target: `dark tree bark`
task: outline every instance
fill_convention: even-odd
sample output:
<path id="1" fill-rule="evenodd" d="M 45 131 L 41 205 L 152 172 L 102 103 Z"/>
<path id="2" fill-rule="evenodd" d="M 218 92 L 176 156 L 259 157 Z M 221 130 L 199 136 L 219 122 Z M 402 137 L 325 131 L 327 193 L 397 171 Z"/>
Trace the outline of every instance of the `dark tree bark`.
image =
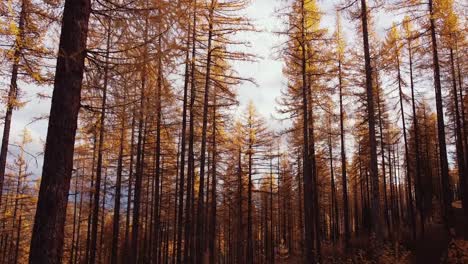
<path id="1" fill-rule="evenodd" d="M 349 209 L 347 181 L 347 169 L 345 137 L 344 120 L 344 109 L 343 100 L 344 96 L 343 91 L 342 65 L 341 55 L 340 55 L 338 62 L 339 91 L 340 116 L 340 129 L 341 151 L 341 160 L 342 182 L 343 209 L 344 225 L 345 247 L 347 250 L 349 247 L 350 234 L 349 213 Z"/>
<path id="2" fill-rule="evenodd" d="M 180 159 L 179 185 L 178 202 L 177 226 L 176 249 L 176 264 L 182 264 L 182 239 L 183 221 L 184 199 L 185 177 L 185 162 L 186 146 L 187 114 L 188 92 L 188 87 L 190 78 L 189 75 L 189 71 L 190 63 L 189 59 L 190 42 L 191 38 L 190 34 L 191 26 L 189 25 L 189 30 L 187 36 L 185 64 L 185 70 L 183 99 L 182 122 L 181 142 Z"/>
<path id="3" fill-rule="evenodd" d="M 193 190 L 195 161 L 194 158 L 194 146 L 195 142 L 194 133 L 195 111 L 194 107 L 197 96 L 196 79 L 195 75 L 196 67 L 196 47 L 197 39 L 196 35 L 197 9 L 197 0 L 193 0 L 193 5 L 192 47 L 191 61 L 190 92 L 189 117 L 189 142 L 188 155 L 187 188 L 185 216 L 184 245 L 184 263 L 191 263 L 193 255 L 192 244 L 192 224 L 193 220 L 190 214 L 193 207 Z"/>
<path id="4" fill-rule="evenodd" d="M 368 13 L 366 0 L 361 0 L 361 13 L 363 36 L 365 60 L 366 83 L 367 105 L 367 113 L 369 132 L 370 163 L 370 173 L 372 188 L 372 202 L 371 219 L 372 223 L 371 225 L 372 231 L 376 233 L 377 237 L 380 238 L 383 236 L 381 221 L 380 194 L 379 189 L 378 167 L 377 162 L 377 145 L 376 141 L 374 100 L 372 76 L 372 69 L 370 52 L 368 28 Z"/>
<path id="5" fill-rule="evenodd" d="M 404 107 L 403 103 L 404 97 L 402 89 L 402 83 L 400 65 L 400 61 L 399 54 L 397 54 L 396 62 L 397 64 L 397 74 L 398 82 L 399 100 L 400 108 L 402 123 L 403 134 L 405 153 L 406 172 L 407 190 L 407 204 L 408 214 L 410 218 L 411 227 L 410 228 L 412 233 L 413 239 L 416 239 L 416 224 L 413 205 L 412 184 L 410 173 L 411 172 L 410 167 L 410 162 L 408 145 L 405 116 Z"/>
<path id="6" fill-rule="evenodd" d="M 88 23 L 91 9 L 90 0 L 65 0 L 62 26 L 51 107 L 45 151 L 43 169 L 30 249 L 29 261 L 31 264 L 38 263 L 61 263 L 62 259 L 64 239 L 64 226 L 73 162 L 73 156 L 78 114 L 80 106 L 81 88 L 86 52 L 86 44 L 88 29 Z"/>
<path id="7" fill-rule="evenodd" d="M 252 264 L 254 255 L 253 248 L 253 228 L 252 209 L 253 211 L 252 200 L 253 184 L 252 180 L 253 172 L 252 173 L 253 167 L 253 140 L 251 135 L 255 133 L 252 126 L 253 119 L 252 121 L 252 116 L 249 116 L 248 127 L 249 125 L 248 131 L 249 135 L 247 155 L 248 157 L 248 175 L 247 208 L 247 249 L 246 264 Z"/>
<path id="8" fill-rule="evenodd" d="M 216 263 L 217 259 L 215 244 L 216 240 L 217 210 L 217 152 L 217 136 L 216 138 L 217 130 L 217 108 L 216 87 L 214 87 L 213 96 L 213 112 L 212 135 L 212 169 L 211 206 L 211 210 L 209 235 L 208 239 L 209 243 L 209 263 L 214 264 Z"/>
<path id="9" fill-rule="evenodd" d="M 111 32 L 111 22 L 112 21 L 108 20 L 107 31 L 105 60 L 104 71 L 104 82 L 102 90 L 102 99 L 100 113 L 99 133 L 98 152 L 96 172 L 96 178 L 94 194 L 93 212 L 92 221 L 91 241 L 90 252 L 90 263 L 95 263 L 96 259 L 97 247 L 97 242 L 98 226 L 100 194 L 102 174 L 103 153 L 103 149 L 105 132 L 105 124 L 106 112 L 108 80 L 109 60 L 110 40 Z"/>
<path id="10" fill-rule="evenodd" d="M 309 110 L 308 93 L 309 87 L 307 83 L 307 75 L 306 71 L 307 63 L 306 41 L 305 30 L 305 20 L 304 1 L 301 2 L 302 7 L 301 22 L 302 27 L 301 30 L 301 42 L 300 44 L 302 48 L 301 57 L 302 90 L 302 103 L 301 107 L 303 128 L 303 174 L 304 196 L 303 198 L 305 234 L 304 245 L 304 263 L 313 263 L 315 262 L 313 242 L 314 233 L 312 205 L 313 207 L 313 181 L 312 170 L 310 162 L 309 143 L 309 118 L 308 114 Z"/>
<path id="11" fill-rule="evenodd" d="M 155 175 L 154 202 L 154 206 L 153 211 L 158 212 L 159 211 L 160 193 L 160 189 L 159 189 L 161 178 L 161 134 L 162 102 L 162 89 L 163 85 L 162 66 L 161 36 L 159 35 L 158 40 L 158 53 L 157 66 L 158 74 L 157 78 L 156 105 L 156 143 L 155 156 L 156 162 Z M 160 250 L 158 246 L 158 241 L 160 241 L 159 233 L 160 225 L 159 213 L 155 214 L 153 233 L 153 246 L 152 251 L 153 257 L 157 257 Z M 153 262 L 158 263 L 158 259 L 153 258 Z"/>
<path id="12" fill-rule="evenodd" d="M 144 162 L 144 137 L 146 136 L 146 132 L 145 91 L 147 84 L 147 75 L 148 71 L 145 63 L 141 71 L 140 104 L 138 123 L 137 150 L 135 178 L 134 198 L 133 202 L 134 206 L 133 209 L 131 251 L 130 257 L 131 263 L 138 263 L 139 259 L 139 239 L 141 200 L 142 186 Z M 143 54 L 142 61 L 146 62 L 148 55 L 148 36 L 149 14 L 146 10 Z"/>
<path id="13" fill-rule="evenodd" d="M 457 87 L 457 83 L 455 69 L 454 57 L 454 53 L 452 48 L 450 48 L 450 58 L 453 95 L 454 99 L 455 119 L 456 148 L 458 170 L 458 174 L 462 204 L 464 211 L 464 220 L 465 224 L 468 224 L 468 199 L 467 172 L 465 156 L 463 144 L 461 117 L 459 105 L 459 101 Z M 465 230 L 464 235 L 466 237 L 468 237 L 468 231 Z M 463 96 L 460 100 L 463 100 Z"/>
<path id="14" fill-rule="evenodd" d="M 424 208 L 423 203 L 425 195 L 424 189 L 425 189 L 422 185 L 420 149 L 420 138 L 418 118 L 417 119 L 415 92 L 413 72 L 413 55 L 412 40 L 410 36 L 407 40 L 407 45 L 409 60 L 410 80 L 411 96 L 413 117 L 414 135 L 415 148 L 416 164 L 415 163 L 416 174 L 417 186 L 415 186 L 415 191 L 417 195 L 416 200 L 420 215 L 421 236 L 424 236 L 425 230 L 425 225 Z"/>
<path id="15" fill-rule="evenodd" d="M 118 158 L 117 164 L 116 187 L 115 195 L 114 200 L 113 228 L 112 242 L 111 249 L 111 263 L 114 264 L 118 263 L 118 246 L 119 242 L 120 220 L 121 192 L 123 164 L 124 146 L 126 118 L 126 109 L 125 104 L 122 111 L 121 127 L 120 130 L 120 142 Z"/>
<path id="16" fill-rule="evenodd" d="M 95 125 L 93 128 L 93 148 L 91 170 L 91 183 L 89 191 L 89 203 L 88 207 L 87 226 L 86 246 L 85 253 L 85 258 L 84 262 L 89 264 L 89 259 L 91 240 L 91 228 L 92 222 L 93 200 L 93 195 L 94 191 L 92 190 L 94 186 L 94 181 L 95 171 L 94 169 L 96 160 L 97 144 L 97 133 Z"/>
<path id="17" fill-rule="evenodd" d="M 205 80 L 203 108 L 202 133 L 201 143 L 199 187 L 198 190 L 197 218 L 196 229 L 196 263 L 202 263 L 205 252 L 205 248 L 206 243 L 203 242 L 204 221 L 204 194 L 206 154 L 207 129 L 208 119 L 209 101 L 211 81 L 212 52 L 213 32 L 213 17 L 215 5 L 215 0 L 211 0 L 211 3 L 209 9 L 208 25 L 207 54 L 206 73 Z"/>
<path id="18" fill-rule="evenodd" d="M 453 226 L 453 212 L 451 204 L 451 198 L 452 192 L 450 184 L 446 142 L 446 138 L 442 97 L 440 70 L 437 39 L 436 36 L 436 29 L 433 6 L 433 0 L 429 0 L 428 4 L 429 8 L 429 14 L 433 61 L 434 83 L 436 99 L 437 121 L 437 125 L 439 149 L 439 155 L 442 190 L 442 206 L 444 223 L 447 230 Z"/>
<path id="19" fill-rule="evenodd" d="M 25 8 L 25 2 L 23 1 L 22 3 L 18 25 L 18 34 L 15 41 L 14 47 L 15 51 L 13 55 L 13 63 L 10 82 L 10 87 L 8 93 L 7 103 L 5 115 L 1 149 L 0 150 L 0 205 L 2 204 L 2 200 L 3 188 L 7 158 L 11 125 L 13 111 L 15 107 L 18 94 L 17 82 L 21 56 L 22 56 L 23 48 L 22 42 L 24 37 L 24 31 L 26 11 Z"/>
<path id="20" fill-rule="evenodd" d="M 242 185 L 243 185 L 242 180 L 242 162 L 241 158 L 242 152 L 239 146 L 238 154 L 238 158 L 237 179 L 237 194 L 238 198 L 237 207 L 237 239 L 236 252 L 237 254 L 236 259 L 237 263 L 244 263 L 245 261 L 243 248 L 244 248 L 243 222 L 242 205 L 243 201 L 242 194 L 243 190 Z"/>
<path id="21" fill-rule="evenodd" d="M 134 150 L 135 132 L 136 120 L 136 116 L 135 111 L 136 107 L 134 105 L 132 112 L 132 117 L 130 145 L 130 151 L 129 155 L 130 159 L 127 192 L 127 205 L 126 212 L 125 231 L 123 251 L 122 258 L 122 262 L 130 262 L 130 226 L 131 216 L 130 218 L 131 213 L 132 195 L 133 169 L 134 158 L 133 156 Z"/>
<path id="22" fill-rule="evenodd" d="M 383 181 L 384 201 L 384 211 L 385 209 L 384 215 L 387 227 L 387 230 L 390 235 L 391 230 L 389 217 L 388 212 L 388 202 L 387 191 L 386 174 L 385 151 L 384 133 L 383 128 L 382 107 L 381 103 L 383 99 L 380 92 L 380 87 L 378 87 L 377 92 L 377 101 L 378 117 L 380 140 L 381 156 Z M 378 72 L 376 75 L 377 80 L 376 81 L 378 85 L 379 83 L 378 76 Z"/>

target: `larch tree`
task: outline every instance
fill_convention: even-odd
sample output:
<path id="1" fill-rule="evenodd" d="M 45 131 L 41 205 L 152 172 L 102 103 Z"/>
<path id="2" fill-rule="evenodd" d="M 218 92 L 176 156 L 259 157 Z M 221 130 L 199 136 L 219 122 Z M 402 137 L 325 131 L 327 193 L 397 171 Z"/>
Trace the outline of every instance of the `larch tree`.
<path id="1" fill-rule="evenodd" d="M 90 0 L 65 1 L 62 22 L 62 30 L 59 47 L 50 115 L 44 157 L 43 169 L 36 213 L 30 250 L 29 263 L 61 263 L 63 251 L 65 215 L 73 163 L 74 142 L 80 105 L 80 97 L 86 51 L 86 46 L 89 18 L 91 10 Z"/>

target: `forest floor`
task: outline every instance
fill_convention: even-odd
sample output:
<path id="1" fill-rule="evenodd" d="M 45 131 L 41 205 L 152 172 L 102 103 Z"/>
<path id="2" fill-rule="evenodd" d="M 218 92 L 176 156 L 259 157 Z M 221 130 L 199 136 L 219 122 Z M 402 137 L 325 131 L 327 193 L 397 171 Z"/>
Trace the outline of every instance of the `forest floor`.
<path id="1" fill-rule="evenodd" d="M 449 237 L 446 232 L 444 226 L 439 224 L 430 225 L 426 230 L 424 237 L 412 242 L 410 246 L 413 250 L 412 251 L 413 253 L 411 259 L 412 263 L 419 264 L 437 264 L 441 263 L 441 259 L 443 255 L 446 251 L 448 247 L 449 241 Z"/>
<path id="2" fill-rule="evenodd" d="M 414 241 L 409 245 L 412 250 L 412 256 L 411 261 L 415 264 L 437 264 L 441 263 L 441 260 L 447 252 L 452 238 L 447 233 L 445 227 L 441 224 L 434 223 L 427 227 L 424 236 Z M 457 206 L 455 201 L 453 208 L 455 223 L 455 232 L 456 236 L 452 239 L 462 240 L 464 232 L 466 227 L 464 221 L 462 207 Z M 468 252 L 464 253 L 468 255 Z"/>
<path id="3" fill-rule="evenodd" d="M 406 263 L 419 264 L 435 264 L 448 263 L 443 261 L 446 256 L 450 246 L 455 240 L 463 241 L 462 235 L 466 227 L 463 221 L 463 212 L 461 208 L 454 207 L 455 229 L 456 236 L 452 238 L 449 236 L 443 224 L 434 222 L 426 224 L 424 236 L 412 241 L 408 230 L 405 231 L 402 248 L 406 250 L 407 258 L 402 259 L 401 261 L 393 259 L 393 261 L 392 264 Z M 322 255 L 325 259 L 324 263 L 355 263 L 359 262 L 359 257 L 347 255 L 347 258 L 341 249 L 342 245 L 333 246 L 330 244 L 324 243 L 322 250 Z M 369 247 L 368 239 L 363 236 L 358 238 L 353 238 L 351 242 L 355 252 L 353 255 L 360 251 L 362 252 Z M 282 264 L 292 264 L 301 263 L 301 256 L 290 254 L 286 259 L 276 258 L 275 263 Z M 369 262 L 365 261 L 365 263 L 387 263 L 392 259 L 388 254 L 380 259 L 374 260 Z M 453 263 L 468 264 L 462 260 L 462 262 L 448 262 Z M 468 252 L 463 252 L 464 255 L 468 255 Z M 348 260 L 343 262 L 343 258 Z M 387 252 L 390 249 L 386 247 Z"/>

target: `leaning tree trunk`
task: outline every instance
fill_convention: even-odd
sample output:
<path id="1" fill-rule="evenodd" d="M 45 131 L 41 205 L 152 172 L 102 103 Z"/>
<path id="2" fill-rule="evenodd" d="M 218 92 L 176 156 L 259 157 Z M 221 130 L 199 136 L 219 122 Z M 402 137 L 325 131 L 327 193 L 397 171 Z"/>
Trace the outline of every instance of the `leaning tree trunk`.
<path id="1" fill-rule="evenodd" d="M 69 189 L 73 165 L 73 156 L 78 114 L 80 106 L 82 82 L 86 52 L 86 44 L 88 29 L 88 25 L 91 8 L 90 0 L 65 1 L 55 78 L 45 151 L 43 169 L 30 249 L 29 263 L 61 263 L 62 259 L 64 239 L 64 228 Z"/>
<path id="2" fill-rule="evenodd" d="M 2 199 L 4 179 L 8 152 L 9 140 L 11 124 L 13 110 L 15 106 L 17 98 L 18 90 L 17 83 L 19 66 L 20 62 L 19 62 L 22 55 L 23 48 L 22 44 L 23 40 L 25 19 L 26 14 L 24 1 L 23 1 L 21 9 L 19 21 L 18 26 L 18 33 L 14 45 L 15 51 L 13 55 L 13 62 L 11 78 L 10 82 L 10 86 L 8 94 L 7 105 L 4 120 L 4 126 L 2 139 L 2 143 L 0 151 L 0 206 L 2 203 Z"/>

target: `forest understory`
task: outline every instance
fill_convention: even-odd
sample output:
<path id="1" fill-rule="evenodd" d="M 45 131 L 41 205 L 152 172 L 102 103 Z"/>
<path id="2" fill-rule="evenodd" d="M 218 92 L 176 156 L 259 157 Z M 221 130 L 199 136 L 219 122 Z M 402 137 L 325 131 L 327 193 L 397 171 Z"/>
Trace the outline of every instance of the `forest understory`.
<path id="1" fill-rule="evenodd" d="M 0 2 L 0 108 L 2 135 L 0 154 L 0 264 L 20 263 L 41 264 L 149 263 L 154 264 L 209 264 L 364 263 L 468 264 L 468 84 L 467 1 L 461 0 L 6 0 Z"/>

